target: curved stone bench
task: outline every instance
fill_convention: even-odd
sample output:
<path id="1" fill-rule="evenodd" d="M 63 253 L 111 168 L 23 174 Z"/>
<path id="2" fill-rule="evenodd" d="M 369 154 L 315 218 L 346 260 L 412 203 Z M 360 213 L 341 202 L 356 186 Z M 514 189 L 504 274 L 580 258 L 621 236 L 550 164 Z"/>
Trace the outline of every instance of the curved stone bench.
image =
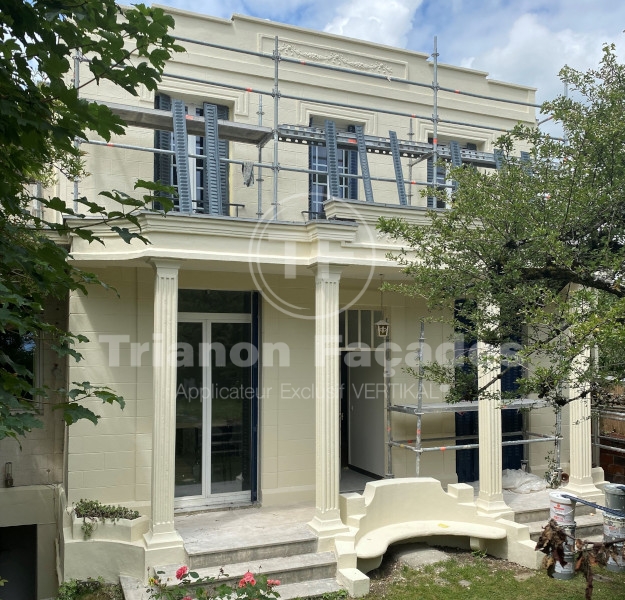
<path id="1" fill-rule="evenodd" d="M 507 534 L 506 529 L 501 527 L 480 525 L 457 521 L 425 520 L 423 521 L 414 521 L 384 526 L 368 532 L 358 541 L 355 548 L 358 559 L 373 559 L 382 556 L 387 550 L 389 545 L 398 542 L 415 538 L 427 537 L 444 535 L 465 536 L 471 539 L 489 539 L 493 540 L 504 539 Z M 476 546 L 472 540 L 471 547 Z"/>
<path id="2" fill-rule="evenodd" d="M 467 537 L 471 548 L 536 568 L 540 562 L 534 549 L 534 543 L 530 540 L 528 527 L 511 521 L 514 512 L 510 510 L 497 514 L 486 515 L 479 512 L 474 502 L 474 489 L 467 484 L 450 484 L 446 493 L 438 480 L 426 477 L 416 478 L 391 479 L 367 483 L 363 494 L 350 493 L 340 495 L 341 520 L 349 527 L 349 532 L 335 537 L 335 546 L 338 562 L 338 579 L 348 590 L 351 596 L 361 596 L 367 594 L 369 581 L 365 573 L 379 566 L 385 553 L 391 544 L 423 538 L 441 537 L 446 545 L 455 545 L 449 538 L 466 538 L 458 542 L 458 547 L 465 547 Z"/>

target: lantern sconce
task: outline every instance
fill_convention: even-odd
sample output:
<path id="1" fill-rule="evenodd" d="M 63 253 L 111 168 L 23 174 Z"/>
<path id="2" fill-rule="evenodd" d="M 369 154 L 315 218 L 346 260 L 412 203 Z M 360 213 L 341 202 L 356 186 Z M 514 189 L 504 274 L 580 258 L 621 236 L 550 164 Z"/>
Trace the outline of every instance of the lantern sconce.
<path id="1" fill-rule="evenodd" d="M 377 333 L 378 337 L 383 338 L 387 338 L 389 334 L 390 325 L 386 319 L 383 319 L 375 323 L 377 329 Z"/>

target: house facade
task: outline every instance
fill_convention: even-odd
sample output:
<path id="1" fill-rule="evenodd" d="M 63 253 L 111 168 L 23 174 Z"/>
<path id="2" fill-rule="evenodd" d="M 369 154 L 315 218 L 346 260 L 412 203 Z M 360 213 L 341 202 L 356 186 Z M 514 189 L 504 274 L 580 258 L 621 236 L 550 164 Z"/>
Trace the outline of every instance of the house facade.
<path id="1" fill-rule="evenodd" d="M 70 297 L 67 305 L 54 308 L 71 330 L 87 336 L 82 361 L 58 365 L 43 348 L 39 356 L 43 381 L 84 381 L 109 386 L 125 398 L 126 409 L 92 404 L 101 419 L 97 426 L 83 421 L 66 429 L 49 407 L 44 409 L 46 428 L 25 438 L 22 451 L 7 440 L 0 444 L 1 465 L 11 461 L 14 487 L 0 489 L 0 527 L 34 527 L 39 599 L 51 596 L 54 580 L 85 576 L 94 557 L 106 578 L 125 573 L 142 579 L 148 566 L 184 561 L 185 551 L 173 519 L 177 513 L 227 507 L 314 503 L 317 512 L 310 525 L 326 549 L 348 529 L 340 514 L 341 482 L 349 471 L 375 478 L 434 477 L 444 486 L 480 479 L 477 506 L 483 514 L 504 514 L 500 469 L 527 466 L 540 476 L 549 468 L 545 456 L 553 446 L 555 415 L 549 407 L 523 413 L 485 404 L 461 412 L 443 409 L 444 391 L 426 381 L 421 388 L 405 368 L 415 367 L 419 348 L 426 359 L 454 357 L 453 331 L 435 321 L 420 322 L 432 315 L 422 301 L 380 291 L 381 282 L 402 280 L 401 268 L 386 255 L 401 248 L 375 230 L 379 217 L 399 217 L 426 224 L 428 208 L 446 209 L 420 192 L 430 186 L 452 186 L 437 158 L 496 169 L 495 140 L 518 122 L 535 124 L 534 89 L 487 79 L 486 73 L 439 63 L 427 55 L 242 16 L 226 20 L 171 9 L 179 39 L 188 51 L 169 63 L 157 94 L 143 89 L 136 98 L 106 85 L 85 87 L 84 96 L 107 104 L 130 123 L 126 135 L 107 144 L 95 138 L 83 143 L 89 176 L 78 184 L 79 194 L 95 200 L 99 191 L 115 189 L 131 195 L 137 180 L 159 180 L 178 189 L 173 212 L 140 214 L 141 232 L 149 243 L 125 241 L 98 224 L 105 246 L 70 239 L 72 260 L 110 285 Z M 82 497 L 135 508 L 149 519 L 136 539 L 113 545 L 84 544 L 73 538 L 67 510 Z M 571 491 L 593 498 L 597 493 L 585 417 L 588 407 L 572 405 L 561 414 L 561 465 L 570 475 Z M 415 414 L 389 407 L 419 405 L 422 409 L 422 445 L 441 447 L 440 451 L 415 452 Z M 542 442 L 502 448 L 501 441 L 529 432 Z M 72 204 L 75 182 L 60 180 L 52 192 Z M 481 450 L 443 449 L 473 436 Z M 390 325 L 385 336 L 377 324 Z"/>

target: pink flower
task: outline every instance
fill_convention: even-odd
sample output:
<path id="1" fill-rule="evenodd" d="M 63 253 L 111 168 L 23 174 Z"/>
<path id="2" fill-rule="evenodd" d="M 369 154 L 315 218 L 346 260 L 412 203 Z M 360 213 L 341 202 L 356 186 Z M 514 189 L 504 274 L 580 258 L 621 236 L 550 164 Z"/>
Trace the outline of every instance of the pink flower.
<path id="1" fill-rule="evenodd" d="M 267 585 L 270 586 L 279 586 L 280 584 L 280 580 L 268 579 L 267 581 Z"/>
<path id="2" fill-rule="evenodd" d="M 187 595 L 183 597 L 182 600 L 193 600 L 191 596 Z"/>
<path id="3" fill-rule="evenodd" d="M 249 571 L 244 574 L 243 578 L 239 581 L 238 587 L 241 588 L 246 586 L 247 584 L 254 585 L 256 584 L 256 580 L 254 578 L 254 574 Z"/>
<path id="4" fill-rule="evenodd" d="M 176 577 L 179 581 L 180 580 L 187 574 L 189 570 L 187 566 L 183 564 L 176 572 Z"/>

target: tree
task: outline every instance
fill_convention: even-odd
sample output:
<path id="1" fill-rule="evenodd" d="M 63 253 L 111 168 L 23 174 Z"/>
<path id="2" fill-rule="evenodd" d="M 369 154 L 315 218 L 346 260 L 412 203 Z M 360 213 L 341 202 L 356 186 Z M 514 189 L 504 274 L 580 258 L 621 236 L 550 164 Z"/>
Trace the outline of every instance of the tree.
<path id="1" fill-rule="evenodd" d="M 505 350 L 500 357 L 508 365 L 479 392 L 484 395 L 503 373 L 519 363 L 527 367 L 517 381 L 516 396 L 534 393 L 557 406 L 577 398 L 598 395 L 611 381 L 625 377 L 625 185 L 625 67 L 617 61 L 614 45 L 606 46 L 599 67 L 583 73 L 566 66 L 559 73 L 572 95 L 544 103 L 541 110 L 562 124 L 566 141 L 552 138 L 536 128 L 519 125 L 497 141 L 504 155 L 500 170 L 487 172 L 468 167 L 451 169 L 450 177 L 458 183 L 446 211 L 431 211 L 428 226 L 413 226 L 400 219 L 381 219 L 380 230 L 406 245 L 398 257 L 410 279 L 395 288 L 406 294 L 425 298 L 431 308 L 443 308 L 456 330 Z M 426 364 L 426 377 L 450 385 L 448 400 L 468 399 L 466 378 L 458 377 L 458 364 Z M 518 150 L 529 150 L 529 159 L 515 158 Z M 522 332 L 523 346 L 515 344 Z M 434 192 L 445 199 L 446 191 Z"/>
<path id="2" fill-rule="evenodd" d="M 80 98 L 80 87 L 107 81 L 136 96 L 140 85 L 154 91 L 171 54 L 183 50 L 169 33 L 175 22 L 161 10 L 140 4 L 123 10 L 112 0 L 0 0 L 0 193 L 0 438 L 21 436 L 34 427 L 43 426 L 32 401 L 35 396 L 48 401 L 54 393 L 62 395 L 58 406 L 68 424 L 85 417 L 97 423 L 98 416 L 80 403 L 89 396 L 123 406 L 123 399 L 108 388 L 91 386 L 89 382 L 74 383 L 66 389 L 54 390 L 36 384 L 31 370 L 18 355 L 29 351 L 41 334 L 53 340 L 53 348 L 60 356 L 69 355 L 79 361 L 81 357 L 76 345 L 87 338 L 53 322 L 43 309 L 49 299 L 65 301 L 71 291 L 87 292 L 88 285 L 106 285 L 95 276 L 72 265 L 65 245 L 72 235 L 96 243 L 101 242 L 90 227 L 95 223 L 106 223 L 126 241 L 141 237 L 136 212 L 147 208 L 157 186 L 149 182 L 137 182 L 148 193 L 139 199 L 117 192 L 102 192 L 118 207 L 110 211 L 93 199 L 78 198 L 78 212 L 59 198 L 38 197 L 32 182 L 47 182 L 58 173 L 70 178 L 81 175 L 81 153 L 74 141 L 94 131 L 105 139 L 124 132 L 124 123 L 106 107 Z M 56 211 L 64 217 L 84 218 L 85 214 L 96 218 L 77 225 L 52 221 L 31 212 L 35 199 L 44 210 Z M 78 52 L 85 57 L 83 72 L 90 74 L 78 88 L 73 86 L 71 57 Z"/>

